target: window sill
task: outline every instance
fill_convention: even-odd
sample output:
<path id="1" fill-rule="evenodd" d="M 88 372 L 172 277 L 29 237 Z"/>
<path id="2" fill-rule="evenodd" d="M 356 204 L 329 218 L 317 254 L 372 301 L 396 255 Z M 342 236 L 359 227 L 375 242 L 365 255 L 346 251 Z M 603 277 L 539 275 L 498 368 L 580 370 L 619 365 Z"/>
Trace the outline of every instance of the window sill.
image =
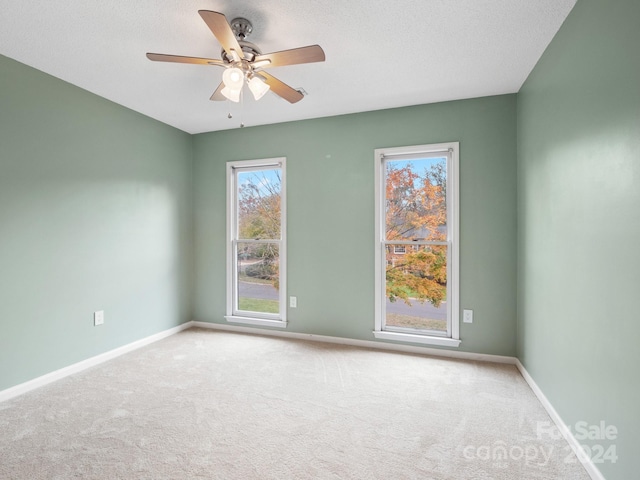
<path id="1" fill-rule="evenodd" d="M 385 340 L 389 340 L 408 343 L 416 343 L 430 345 L 452 347 L 458 348 L 461 343 L 461 340 L 443 337 L 432 336 L 403 333 L 380 331 L 374 331 L 373 333 L 375 338 Z"/>
<path id="2" fill-rule="evenodd" d="M 225 316 L 226 320 L 231 323 L 236 323 L 268 327 L 287 328 L 287 322 L 283 320 L 275 320 L 249 317 L 229 316 Z"/>

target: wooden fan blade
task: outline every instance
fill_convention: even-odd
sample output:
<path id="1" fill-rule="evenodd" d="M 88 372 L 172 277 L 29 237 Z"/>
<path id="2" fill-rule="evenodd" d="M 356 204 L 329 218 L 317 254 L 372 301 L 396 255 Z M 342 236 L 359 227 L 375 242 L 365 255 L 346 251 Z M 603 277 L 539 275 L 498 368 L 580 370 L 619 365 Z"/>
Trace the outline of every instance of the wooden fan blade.
<path id="1" fill-rule="evenodd" d="M 222 90 L 225 86 L 223 82 L 221 82 L 213 94 L 210 98 L 211 101 L 223 101 L 227 100 L 225 96 L 221 93 Z"/>
<path id="2" fill-rule="evenodd" d="M 156 61 L 169 62 L 180 63 L 193 64 L 210 65 L 227 66 L 222 60 L 205 58 L 172 55 L 153 53 L 147 53 L 146 55 L 149 60 Z"/>
<path id="3" fill-rule="evenodd" d="M 310 46 L 302 47 L 278 52 L 259 55 L 255 57 L 254 62 L 269 61 L 268 65 L 264 65 L 267 68 L 291 65 L 309 63 L 320 62 L 325 61 L 325 55 L 323 49 L 318 45 L 312 45 Z"/>
<path id="4" fill-rule="evenodd" d="M 241 59 L 245 58 L 243 52 L 224 14 L 212 11 L 204 10 L 198 10 L 200 15 L 210 29 L 225 51 L 231 56 L 233 50 Z"/>
<path id="5" fill-rule="evenodd" d="M 272 91 L 284 99 L 293 104 L 301 100 L 304 96 L 303 94 L 296 90 L 264 71 L 256 72 L 256 75 L 261 76 L 264 80 L 270 87 Z"/>

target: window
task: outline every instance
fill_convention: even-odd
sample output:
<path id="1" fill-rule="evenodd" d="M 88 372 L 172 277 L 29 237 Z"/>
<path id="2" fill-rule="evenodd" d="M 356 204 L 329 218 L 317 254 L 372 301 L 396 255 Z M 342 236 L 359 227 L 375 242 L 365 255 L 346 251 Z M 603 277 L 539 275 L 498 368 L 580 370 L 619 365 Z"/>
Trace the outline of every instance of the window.
<path id="1" fill-rule="evenodd" d="M 225 318 L 230 322 L 267 326 L 286 327 L 286 289 L 285 158 L 259 160 L 227 162 L 227 314 Z"/>
<path id="2" fill-rule="evenodd" d="M 375 150 L 376 202 L 376 233 L 375 280 L 376 300 L 374 336 L 381 339 L 457 347 L 460 343 L 459 336 L 458 276 L 458 157 L 459 143 L 443 144 L 381 149 Z"/>

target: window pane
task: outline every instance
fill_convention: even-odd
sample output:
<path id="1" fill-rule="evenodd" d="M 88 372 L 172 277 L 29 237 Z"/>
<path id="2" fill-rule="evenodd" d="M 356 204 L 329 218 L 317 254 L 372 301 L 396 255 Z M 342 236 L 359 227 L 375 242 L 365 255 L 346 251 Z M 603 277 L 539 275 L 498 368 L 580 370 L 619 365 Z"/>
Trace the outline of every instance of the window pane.
<path id="1" fill-rule="evenodd" d="M 447 163 L 446 157 L 404 160 L 385 160 L 386 179 L 385 192 L 385 239 L 392 240 L 443 241 L 447 239 L 446 191 Z"/>
<path id="2" fill-rule="evenodd" d="M 237 239 L 281 239 L 281 168 L 272 169 L 248 170 L 240 170 L 237 175 L 238 195 L 238 222 Z"/>
<path id="3" fill-rule="evenodd" d="M 237 303 L 236 310 L 264 313 L 279 314 L 279 304 L 279 249 L 277 244 L 273 243 L 259 244 L 238 242 L 237 247 Z"/>
<path id="4" fill-rule="evenodd" d="M 386 313 L 385 324 L 387 328 L 391 327 L 430 330 L 447 333 L 447 246 L 430 246 L 410 244 L 404 245 L 386 245 Z M 400 246 L 404 247 L 404 253 L 397 253 Z"/>

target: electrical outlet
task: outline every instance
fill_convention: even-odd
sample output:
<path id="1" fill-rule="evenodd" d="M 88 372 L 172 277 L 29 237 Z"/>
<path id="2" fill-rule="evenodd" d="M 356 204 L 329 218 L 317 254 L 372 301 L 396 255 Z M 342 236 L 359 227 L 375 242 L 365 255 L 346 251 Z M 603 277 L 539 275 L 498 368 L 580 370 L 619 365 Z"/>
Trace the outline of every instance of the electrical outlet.
<path id="1" fill-rule="evenodd" d="M 463 309 L 463 322 L 466 323 L 473 323 L 473 310 L 469 310 L 465 309 L 464 311 Z"/>
<path id="2" fill-rule="evenodd" d="M 94 312 L 94 325 L 96 326 L 104 324 L 104 311 L 98 311 Z"/>
<path id="3" fill-rule="evenodd" d="M 297 308 L 297 297 L 293 296 L 290 296 L 290 307 L 293 308 Z"/>

